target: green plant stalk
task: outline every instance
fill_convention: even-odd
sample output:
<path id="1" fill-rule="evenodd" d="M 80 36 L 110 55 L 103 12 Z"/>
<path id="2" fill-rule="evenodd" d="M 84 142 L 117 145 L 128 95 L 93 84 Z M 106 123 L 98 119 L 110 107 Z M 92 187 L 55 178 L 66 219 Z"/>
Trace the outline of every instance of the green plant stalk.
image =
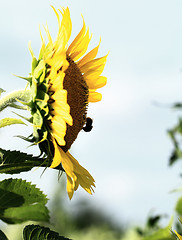
<path id="1" fill-rule="evenodd" d="M 30 90 L 26 90 L 24 89 L 22 90 L 18 90 L 11 93 L 7 95 L 0 99 L 0 112 L 6 108 L 6 107 L 11 106 L 12 106 L 12 104 L 18 101 L 27 103 L 28 102 L 29 102 L 31 98 L 31 94 Z"/>

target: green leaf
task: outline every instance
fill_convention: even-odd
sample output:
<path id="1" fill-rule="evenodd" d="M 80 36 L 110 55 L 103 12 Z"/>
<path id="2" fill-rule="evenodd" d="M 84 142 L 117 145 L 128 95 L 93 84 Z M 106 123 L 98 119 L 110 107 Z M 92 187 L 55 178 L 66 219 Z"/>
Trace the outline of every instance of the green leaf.
<path id="1" fill-rule="evenodd" d="M 172 233 L 170 229 L 171 229 L 173 222 L 173 216 L 170 220 L 170 221 L 167 227 L 163 228 L 161 228 L 157 230 L 151 234 L 141 239 L 143 240 L 170 240 L 174 239 L 172 235 Z"/>
<path id="2" fill-rule="evenodd" d="M 0 230 L 0 239 L 3 240 L 8 240 L 8 239 L 4 233 Z"/>
<path id="3" fill-rule="evenodd" d="M 49 220 L 48 208 L 44 205 L 47 203 L 47 198 L 40 190 L 30 183 L 24 180 L 20 179 L 7 179 L 0 182 L 0 219 L 7 223 L 12 224 L 17 223 L 21 223 L 25 221 L 43 221 L 48 222 Z"/>
<path id="4" fill-rule="evenodd" d="M 172 235 L 170 229 L 168 228 L 163 228 L 165 229 L 160 229 L 151 235 L 143 238 L 142 240 L 170 240 L 172 239 Z"/>
<path id="5" fill-rule="evenodd" d="M 180 215 L 182 215 L 182 198 L 179 198 L 176 205 L 176 212 Z"/>
<path id="6" fill-rule="evenodd" d="M 36 79 L 38 79 L 45 69 L 45 63 L 42 59 L 38 64 L 34 70 L 33 75 Z"/>
<path id="7" fill-rule="evenodd" d="M 44 166 L 44 167 L 48 166 L 48 162 L 45 158 L 33 157 L 32 155 L 18 151 L 13 151 L 5 150 L 0 148 L 0 173 L 12 174 L 16 174 L 22 172 L 28 171 L 32 169 L 34 167 Z"/>
<path id="8" fill-rule="evenodd" d="M 21 119 L 11 118 L 5 118 L 1 120 L 0 121 L 0 128 L 7 126 L 9 126 L 15 124 L 22 124 L 26 125 Z"/>
<path id="9" fill-rule="evenodd" d="M 59 234 L 53 231 L 52 231 L 48 228 L 43 227 L 38 225 L 29 225 L 25 227 L 23 231 L 23 240 L 72 240 L 67 238 L 66 238 L 62 236 L 59 236 Z"/>

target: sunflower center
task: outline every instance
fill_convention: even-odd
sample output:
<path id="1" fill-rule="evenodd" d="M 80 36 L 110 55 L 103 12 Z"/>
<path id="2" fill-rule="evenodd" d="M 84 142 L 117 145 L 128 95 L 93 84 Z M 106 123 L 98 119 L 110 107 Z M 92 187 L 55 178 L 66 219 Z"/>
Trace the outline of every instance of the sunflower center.
<path id="1" fill-rule="evenodd" d="M 80 70 L 74 61 L 68 56 L 67 57 L 67 61 L 69 62 L 69 66 L 65 72 L 65 75 L 63 84 L 63 88 L 67 90 L 67 101 L 70 107 L 70 113 L 73 119 L 73 125 L 71 126 L 67 124 L 67 129 L 66 134 L 64 138 L 66 143 L 66 145 L 61 147 L 66 153 L 70 147 L 77 137 L 78 134 L 84 126 L 86 119 L 88 100 L 88 87 L 86 82 L 84 79 Z"/>

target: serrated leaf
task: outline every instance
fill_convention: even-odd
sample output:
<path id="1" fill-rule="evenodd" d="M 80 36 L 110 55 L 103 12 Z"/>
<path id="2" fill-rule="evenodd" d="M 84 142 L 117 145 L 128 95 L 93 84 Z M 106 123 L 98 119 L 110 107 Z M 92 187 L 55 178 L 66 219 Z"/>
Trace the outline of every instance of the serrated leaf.
<path id="1" fill-rule="evenodd" d="M 0 122 L 0 128 L 8 126 L 15 124 L 22 124 L 26 125 L 21 119 L 11 118 L 3 118 L 5 119 L 1 119 Z"/>
<path id="2" fill-rule="evenodd" d="M 8 240 L 8 239 L 4 233 L 0 230 L 0 240 Z"/>
<path id="3" fill-rule="evenodd" d="M 66 238 L 62 236 L 58 236 L 60 235 L 56 232 L 50 230 L 49 228 L 40 226 L 38 225 L 29 225 L 25 227 L 23 231 L 23 240 L 72 240 L 67 238 Z"/>
<path id="4" fill-rule="evenodd" d="M 0 173 L 12 174 L 16 174 L 22 172 L 28 171 L 32 169 L 33 167 L 44 166 L 44 167 L 48 166 L 48 163 L 46 159 L 45 158 L 33 157 L 31 154 L 23 153 L 19 151 L 15 151 L 5 150 L 0 148 Z"/>
<path id="5" fill-rule="evenodd" d="M 44 205 L 47 203 L 47 199 L 45 195 L 37 188 L 29 182 L 21 179 L 7 179 L 0 182 L 0 217 L 4 222 L 12 224 L 17 223 L 21 223 L 28 220 L 33 221 L 43 221 L 48 222 L 49 220 L 48 208 Z"/>

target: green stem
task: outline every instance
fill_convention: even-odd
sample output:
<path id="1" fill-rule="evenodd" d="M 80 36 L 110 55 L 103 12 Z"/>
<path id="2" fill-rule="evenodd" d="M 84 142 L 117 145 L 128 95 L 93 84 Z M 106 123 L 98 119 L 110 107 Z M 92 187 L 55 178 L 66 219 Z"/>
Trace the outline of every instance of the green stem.
<path id="1" fill-rule="evenodd" d="M 26 103 L 30 101 L 31 95 L 31 94 L 30 90 L 26 90 L 24 89 L 22 90 L 18 90 L 11 93 L 0 99 L 0 111 L 4 110 L 6 107 L 10 106 L 18 100 Z"/>

